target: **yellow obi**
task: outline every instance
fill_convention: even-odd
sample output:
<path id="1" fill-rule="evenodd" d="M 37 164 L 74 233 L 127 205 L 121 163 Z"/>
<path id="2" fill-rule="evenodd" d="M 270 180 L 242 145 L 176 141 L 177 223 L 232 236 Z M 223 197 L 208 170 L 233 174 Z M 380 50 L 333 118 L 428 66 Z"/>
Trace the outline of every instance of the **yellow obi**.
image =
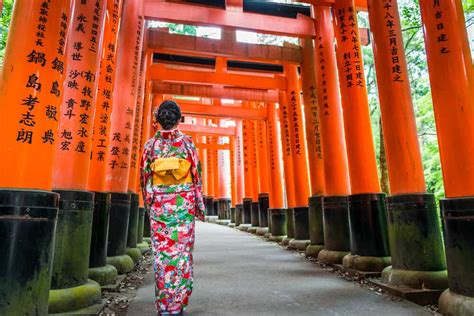
<path id="1" fill-rule="evenodd" d="M 168 158 L 161 158 L 155 159 L 151 165 L 151 168 L 153 172 L 153 185 L 175 185 L 179 184 L 192 183 L 192 176 L 190 170 L 191 164 L 188 160 L 180 158 L 174 157 Z"/>

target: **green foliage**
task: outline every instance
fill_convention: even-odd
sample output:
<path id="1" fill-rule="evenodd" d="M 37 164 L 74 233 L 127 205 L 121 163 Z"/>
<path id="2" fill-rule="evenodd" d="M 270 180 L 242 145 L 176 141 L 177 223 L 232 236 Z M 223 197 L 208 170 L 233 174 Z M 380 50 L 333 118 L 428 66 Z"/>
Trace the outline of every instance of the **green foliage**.
<path id="1" fill-rule="evenodd" d="M 170 33 L 173 33 L 185 35 L 196 36 L 196 26 L 180 24 L 169 23 L 167 26 L 169 27 L 170 31 Z"/>
<path id="2" fill-rule="evenodd" d="M 429 92 L 423 96 L 417 99 L 415 105 L 420 144 L 422 149 L 422 155 L 424 167 L 424 172 L 428 191 L 434 193 L 436 198 L 439 199 L 444 197 L 444 190 L 442 173 L 441 169 L 439 151 L 436 134 L 436 130 L 431 96 Z"/>
<path id="3" fill-rule="evenodd" d="M 11 17 L 13 6 L 13 0 L 4 0 L 3 3 L 3 9 L 1 13 L 0 20 L 0 64 L 4 63 L 3 62 L 4 51 L 5 49 L 8 32 Z"/>

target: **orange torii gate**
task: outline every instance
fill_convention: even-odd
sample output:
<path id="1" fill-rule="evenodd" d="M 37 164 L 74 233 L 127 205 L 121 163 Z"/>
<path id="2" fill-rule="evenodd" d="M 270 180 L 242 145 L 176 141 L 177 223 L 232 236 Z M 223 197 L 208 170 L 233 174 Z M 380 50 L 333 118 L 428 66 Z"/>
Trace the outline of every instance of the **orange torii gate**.
<path id="1" fill-rule="evenodd" d="M 95 83 L 85 90 L 79 113 L 69 112 L 63 100 L 65 96 L 76 97 L 70 71 L 74 65 L 91 64 L 91 73 L 98 70 L 98 58 L 112 20 L 107 21 L 104 41 L 100 35 L 101 22 L 90 32 L 97 50 L 85 52 L 78 43 L 82 35 L 67 25 L 85 22 L 92 5 L 76 0 L 60 0 L 54 8 L 16 1 L 0 89 L 0 113 L 3 135 L 1 185 L 0 231 L 8 231 L 8 238 L 0 238 L 0 253 L 7 253 L 8 259 L 0 261 L 0 273 L 6 273 L 10 287 L 0 287 L 0 296 L 14 303 L 15 313 L 47 312 L 50 276 L 22 261 L 26 253 L 43 259 L 42 268 L 52 264 L 52 248 L 61 249 L 65 244 L 53 243 L 52 235 L 58 220 L 58 235 L 68 222 L 63 216 L 57 220 L 58 198 L 51 189 L 71 190 L 83 197 L 84 215 L 92 201 L 87 190 L 113 193 L 108 243 L 109 261 L 123 272 L 129 262 L 125 253 L 131 197 L 137 207 L 137 152 L 148 136 L 151 123 L 152 95 L 156 105 L 161 95 L 207 97 L 206 102 L 179 101 L 186 116 L 195 118 L 199 125 L 181 125 L 195 136 L 207 166 L 206 193 L 214 198 L 230 194 L 236 209 L 234 223 L 243 227 L 264 225 L 265 203 L 257 203 L 259 194 L 269 193 L 269 239 L 280 240 L 287 236 L 309 246 L 307 253 L 328 264 L 341 263 L 347 270 L 381 271 L 391 255 L 391 265 L 382 271 L 382 284 L 400 292 L 438 293 L 450 286 L 440 299 L 440 311 L 450 314 L 473 312 L 472 270 L 473 231 L 474 134 L 471 59 L 460 0 L 420 1 L 446 195 L 442 202 L 447 258 L 447 265 L 434 196 L 426 191 L 396 0 L 307 0 L 313 6 L 280 16 L 243 10 L 243 1 L 226 1 L 226 9 L 193 5 L 181 1 L 125 0 L 119 36 L 116 81 L 116 94 L 113 98 L 105 187 L 89 185 L 91 161 L 79 157 L 91 154 L 92 138 L 93 111 L 104 101 L 93 99 L 105 86 Z M 367 10 L 372 28 L 375 61 L 390 181 L 390 195 L 387 199 L 387 222 L 384 217 L 384 198 L 380 191 L 374 162 L 360 45 L 368 41 L 368 32 L 356 30 L 356 10 Z M 212 45 L 211 40 L 168 34 L 164 29 L 148 31 L 144 40 L 144 19 L 220 27 L 224 29 L 223 39 Z M 299 37 L 301 46 L 282 47 L 237 43 L 233 33 L 236 29 Z M 71 286 L 66 281 L 80 275 L 55 261 L 53 287 L 62 291 L 84 285 L 88 278 Z M 32 298 L 39 303 L 33 307 L 26 288 L 18 282 L 19 275 L 38 287 Z M 219 150 L 232 150 L 231 170 L 221 169 Z M 224 119 L 233 120 L 232 135 L 213 133 Z M 69 247 L 70 256 L 81 257 L 81 272 L 85 271 L 88 256 L 82 254 L 82 248 Z M 149 64 L 139 80 L 142 40 Z M 78 69 L 77 85 L 86 85 L 90 73 Z M 54 149 L 68 145 L 75 144 L 74 151 L 54 155 Z M 219 104 L 224 97 L 244 102 L 242 106 Z M 227 174 L 235 189 L 224 193 L 223 180 Z M 12 306 L 0 303 L 0 314 L 10 314 Z M 60 305 L 52 290 L 50 312 Z M 129 144 L 119 144 L 118 134 L 128 135 Z M 45 232 L 31 237 L 27 225 L 36 225 L 33 230 Z M 74 124 L 72 114 L 80 114 L 84 123 Z M 74 302 L 66 305 L 65 313 L 78 308 Z M 347 29 L 350 33 L 351 46 L 344 44 Z M 80 134 L 72 135 L 68 129 L 82 127 Z M 12 247 L 26 242 L 36 241 L 29 247 Z M 102 7 L 93 9 L 105 11 L 105 1 L 97 1 Z M 26 12 L 33 13 L 28 20 L 20 20 Z M 222 137 L 229 137 L 229 144 L 222 144 Z M 20 34 L 37 34 L 27 39 Z M 84 228 L 84 240 L 91 238 Z M 262 169 L 268 160 L 269 171 Z M 68 197 L 61 191 L 62 202 Z"/>

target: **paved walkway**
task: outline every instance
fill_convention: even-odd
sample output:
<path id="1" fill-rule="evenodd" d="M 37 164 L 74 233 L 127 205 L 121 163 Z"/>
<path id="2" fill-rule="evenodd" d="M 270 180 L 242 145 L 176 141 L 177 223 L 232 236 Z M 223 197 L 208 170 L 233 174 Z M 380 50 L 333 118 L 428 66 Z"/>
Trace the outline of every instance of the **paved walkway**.
<path id="1" fill-rule="evenodd" d="M 199 222 L 197 226 L 196 246 L 194 255 L 195 261 L 195 288 L 186 315 L 289 315 L 293 316 L 308 315 L 431 315 L 421 307 L 408 301 L 394 302 L 384 295 L 377 295 L 373 292 L 358 286 L 326 271 L 297 254 L 286 250 L 275 244 L 266 242 L 255 236 L 218 225 Z M 128 315 L 139 316 L 155 315 L 153 300 L 154 291 L 153 275 L 151 272 L 129 308 Z"/>

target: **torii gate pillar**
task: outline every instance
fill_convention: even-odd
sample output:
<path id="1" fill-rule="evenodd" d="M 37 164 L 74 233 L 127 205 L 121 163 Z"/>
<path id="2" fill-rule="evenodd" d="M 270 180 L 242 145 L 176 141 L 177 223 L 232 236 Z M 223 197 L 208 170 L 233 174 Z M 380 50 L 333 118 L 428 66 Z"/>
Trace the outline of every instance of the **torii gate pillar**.
<path id="1" fill-rule="evenodd" d="M 382 271 L 382 282 L 395 286 L 399 286 L 422 290 L 427 289 L 445 289 L 447 285 L 446 262 L 440 228 L 441 224 L 433 194 L 426 193 L 426 189 L 412 101 L 397 2 L 396 0 L 368 0 L 370 25 L 373 32 L 374 54 L 380 102 L 382 124 L 390 184 L 390 195 L 387 199 L 388 207 L 388 228 L 392 265 Z"/>
<path id="2" fill-rule="evenodd" d="M 58 218 L 53 266 L 52 284 L 49 299 L 49 313 L 69 313 L 98 303 L 101 299 L 100 285 L 88 278 L 93 212 L 94 193 L 88 190 L 88 179 L 91 160 L 93 116 L 96 105 L 106 8 L 106 1 L 98 1 L 97 3 L 87 2 L 76 2 L 71 19 L 72 27 L 67 40 L 65 78 L 63 85 L 62 100 L 58 130 L 61 134 L 56 146 L 53 168 L 53 189 L 60 194 L 61 201 Z M 81 293 L 76 299 L 73 293 Z M 94 19 L 98 23 L 91 23 Z M 88 35 L 96 32 L 93 36 Z"/>
<path id="3" fill-rule="evenodd" d="M 357 12 L 353 0 L 338 0 L 333 8 L 335 14 L 334 19 L 336 38 L 336 49 L 344 124 L 351 189 L 351 194 L 349 198 L 349 220 L 351 247 L 351 254 L 344 257 L 343 263 L 344 268 L 358 271 L 379 272 L 390 264 L 390 255 L 387 226 L 385 194 L 381 193 L 374 147 L 364 69 L 358 25 Z"/>
<path id="4" fill-rule="evenodd" d="M 102 50 L 98 83 L 97 105 L 94 117 L 93 134 L 88 185 L 88 189 L 94 193 L 94 206 L 89 268 L 89 278 L 97 281 L 100 285 L 104 285 L 114 283 L 117 278 L 117 270 L 114 266 L 107 264 L 107 252 L 108 234 L 110 210 L 110 194 L 106 189 L 106 158 L 108 154 L 110 126 L 110 116 L 112 111 L 115 76 L 116 52 L 122 5 L 122 0 L 107 1 L 107 9 L 104 33 L 104 43 L 102 46 Z"/>
<path id="5" fill-rule="evenodd" d="M 2 144 L 0 152 L 2 158 L 0 178 L 0 252 L 3 256 L 0 260 L 0 269 L 3 279 L 0 285 L 0 315 L 32 315 L 37 314 L 46 315 L 48 311 L 48 301 L 51 279 L 55 234 L 59 204 L 59 195 L 52 192 L 52 172 L 55 144 L 60 139 L 57 134 L 61 96 L 58 92 L 62 90 L 61 83 L 65 74 L 65 45 L 58 45 L 68 34 L 72 0 L 61 0 L 46 9 L 42 7 L 43 1 L 15 1 L 0 82 L 0 108 Z M 32 34 L 38 34 L 38 28 L 45 28 L 41 38 Z"/>
<path id="6" fill-rule="evenodd" d="M 318 35 L 315 41 L 315 56 L 316 61 L 318 98 L 320 110 L 325 181 L 325 189 L 326 193 L 323 200 L 324 249 L 318 254 L 318 260 L 328 264 L 342 264 L 343 257 L 349 253 L 350 247 L 348 216 L 348 195 L 350 195 L 350 184 L 345 142 L 341 102 L 339 92 L 336 59 L 334 48 L 334 30 L 329 7 L 321 6 L 313 6 L 314 15 L 316 19 L 315 28 Z"/>
<path id="7" fill-rule="evenodd" d="M 120 30 L 116 66 L 116 80 L 111 118 L 110 145 L 109 154 L 107 158 L 107 165 L 106 186 L 111 195 L 111 205 L 107 262 L 115 266 L 120 274 L 129 272 L 133 267 L 133 261 L 126 253 L 131 204 L 133 200 L 134 205 L 138 207 L 138 196 L 128 193 L 129 187 L 130 170 L 132 166 L 132 145 L 134 134 L 135 117 L 140 67 L 140 62 L 144 28 L 144 23 L 142 15 L 142 2 L 134 0 L 124 0 L 122 21 Z"/>
<path id="8" fill-rule="evenodd" d="M 294 173 L 294 178 L 287 181 L 294 181 L 295 193 L 295 205 L 292 209 L 292 214 L 294 225 L 294 240 L 289 242 L 289 248 L 301 251 L 305 251 L 306 247 L 310 244 L 308 208 L 308 200 L 310 193 L 309 171 L 308 167 L 306 141 L 303 120 L 303 111 L 301 101 L 301 88 L 299 82 L 298 70 L 296 65 L 288 65 L 284 68 L 287 79 L 287 93 L 290 121 L 290 140 L 291 144 Z"/>
<path id="9" fill-rule="evenodd" d="M 441 209 L 443 213 L 449 289 L 442 294 L 439 301 L 440 312 L 449 315 L 465 315 L 474 314 L 474 276 L 472 263 L 474 256 L 474 186 L 474 115 L 473 74 L 470 51 L 461 1 L 420 1 L 420 7 L 423 23 L 430 79 L 440 152 L 446 198 L 440 201 Z"/>

